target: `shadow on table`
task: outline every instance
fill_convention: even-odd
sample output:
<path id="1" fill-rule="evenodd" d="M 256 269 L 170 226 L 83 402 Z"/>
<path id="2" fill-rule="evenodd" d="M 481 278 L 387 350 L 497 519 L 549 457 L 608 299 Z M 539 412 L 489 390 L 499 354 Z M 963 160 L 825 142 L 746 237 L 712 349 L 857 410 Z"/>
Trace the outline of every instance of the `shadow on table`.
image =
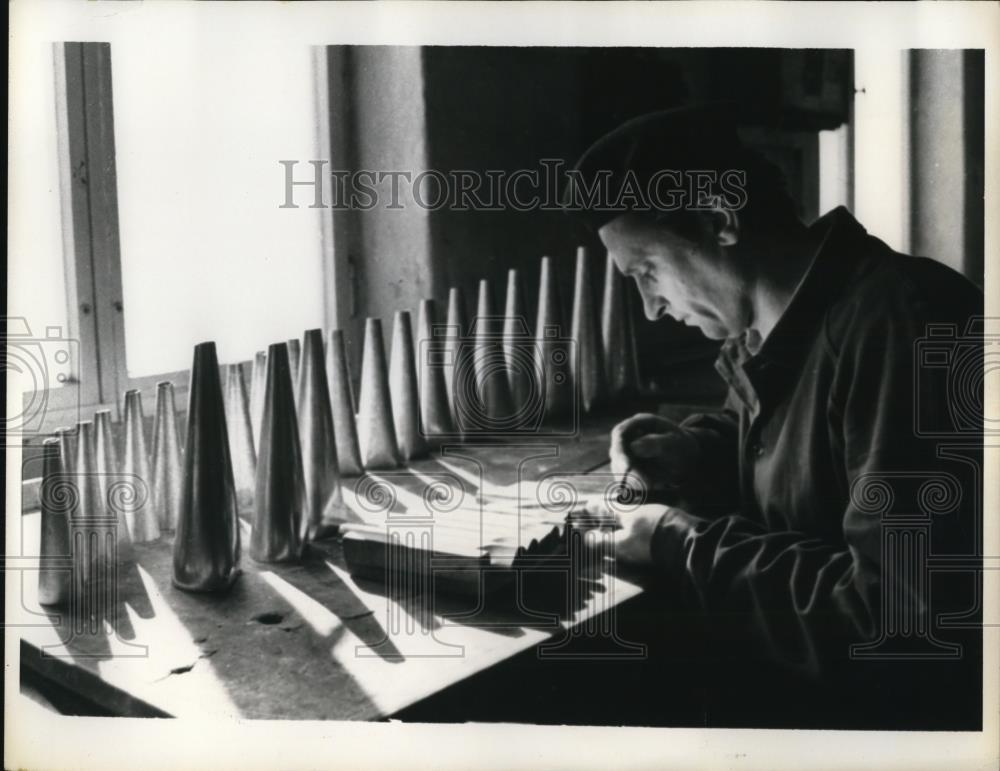
<path id="1" fill-rule="evenodd" d="M 117 657 L 141 658 L 147 655 L 147 646 L 136 641 L 136 634 L 131 617 L 133 613 L 141 619 L 151 619 L 155 613 L 134 559 L 129 558 L 115 563 L 107 580 L 93 580 L 85 584 L 76 583 L 71 590 L 71 600 L 65 605 L 54 607 L 44 606 L 52 614 L 48 617 L 62 640 L 59 645 L 42 647 L 42 657 L 64 658 L 76 664 L 86 661 L 97 662 Z"/>
<path id="2" fill-rule="evenodd" d="M 244 555 L 241 573 L 229 591 L 219 594 L 185 593 L 172 585 L 172 548 L 166 540 L 135 546 L 136 561 L 123 564 L 118 574 L 117 595 L 90 635 L 71 634 L 69 612 L 60 612 L 57 621 L 76 672 L 68 675 L 66 666 L 53 671 L 58 680 L 75 679 L 84 693 L 92 690 L 94 702 L 112 707 L 143 701 L 182 717 L 184 711 L 176 707 L 177 678 L 192 678 L 192 696 L 221 705 L 230 704 L 231 713 L 254 718 L 318 719 L 370 719 L 382 713 L 373 696 L 351 673 L 356 640 L 344 641 L 349 630 L 363 645 L 374 647 L 387 636 L 375 614 L 327 564 L 323 555 L 312 552 L 301 565 L 258 565 Z M 101 662 L 133 653 L 151 660 L 135 669 L 119 668 L 113 685 L 102 676 Z M 403 660 L 383 645 L 377 649 L 389 661 Z M 140 637 L 132 623 L 133 615 L 147 621 Z M 146 580 L 156 587 L 155 598 L 146 591 Z M 160 683 L 165 684 L 164 697 L 158 697 Z M 153 652 L 146 649 L 158 644 L 164 646 Z M 134 688 L 126 680 L 135 675 Z"/>

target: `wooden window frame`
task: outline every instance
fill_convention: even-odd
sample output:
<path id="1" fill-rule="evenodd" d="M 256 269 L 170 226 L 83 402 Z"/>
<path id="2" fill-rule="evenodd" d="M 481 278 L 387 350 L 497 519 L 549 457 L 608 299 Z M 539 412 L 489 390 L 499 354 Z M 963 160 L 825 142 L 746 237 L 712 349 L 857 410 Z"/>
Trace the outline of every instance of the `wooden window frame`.
<path id="1" fill-rule="evenodd" d="M 189 381 L 188 369 L 132 378 L 127 372 L 113 108 L 111 45 L 105 42 L 56 42 L 53 47 L 68 328 L 65 335 L 78 343 L 68 379 L 60 386 L 49 388 L 40 436 L 48 435 L 60 426 L 72 426 L 101 409 L 111 409 L 117 421 L 123 417 L 123 394 L 130 389 L 140 390 L 150 411 L 154 402 L 157 383 L 167 380 L 174 384 L 178 409 L 186 410 Z M 319 151 L 338 152 L 330 145 L 345 134 L 330 104 L 342 106 L 344 65 L 326 46 L 315 46 L 313 64 L 318 122 Z M 349 309 L 350 285 L 337 279 L 347 273 L 347 246 L 336 241 L 334 217 L 323 217 L 324 324 L 328 328 L 339 326 L 340 318 Z M 248 372 L 252 362 L 240 362 Z"/>
<path id="2" fill-rule="evenodd" d="M 125 390 L 139 389 L 151 407 L 158 381 L 173 381 L 179 407 L 187 403 L 188 370 L 131 378 L 127 374 L 118 204 L 110 43 L 98 42 L 58 42 L 53 44 L 56 108 L 68 328 L 65 334 L 77 342 L 75 359 L 70 363 L 70 375 L 60 387 L 49 388 L 41 431 L 45 436 L 61 426 L 72 426 L 101 409 L 111 409 L 117 421 L 123 417 L 123 397 Z"/>

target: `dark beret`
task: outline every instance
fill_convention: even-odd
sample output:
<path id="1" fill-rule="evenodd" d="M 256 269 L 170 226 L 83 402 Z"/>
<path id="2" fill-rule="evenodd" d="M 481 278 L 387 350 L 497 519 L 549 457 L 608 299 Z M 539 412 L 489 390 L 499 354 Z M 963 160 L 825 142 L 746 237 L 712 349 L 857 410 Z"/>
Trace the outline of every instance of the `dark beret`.
<path id="1" fill-rule="evenodd" d="M 729 104 L 712 104 L 676 108 L 649 113 L 630 120 L 599 139 L 587 150 L 568 173 L 561 200 L 564 211 L 583 220 L 596 230 L 621 214 L 640 209 L 630 192 L 635 189 L 646 192 L 652 185 L 662 191 L 664 184 L 678 184 L 678 179 L 696 171 L 703 171 L 718 174 L 728 169 L 737 169 L 745 159 L 747 150 L 739 138 Z M 642 202 L 655 211 L 660 200 L 651 196 Z"/>

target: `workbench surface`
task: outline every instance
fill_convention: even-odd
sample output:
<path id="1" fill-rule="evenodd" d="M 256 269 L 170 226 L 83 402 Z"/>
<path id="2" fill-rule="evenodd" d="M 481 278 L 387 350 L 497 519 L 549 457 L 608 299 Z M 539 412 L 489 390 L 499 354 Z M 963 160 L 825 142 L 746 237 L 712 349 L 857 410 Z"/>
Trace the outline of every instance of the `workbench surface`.
<path id="1" fill-rule="evenodd" d="M 38 605 L 36 572 L 19 570 L 21 608 L 7 612 L 21 635 L 22 667 L 120 715 L 148 716 L 371 720 L 385 718 L 523 651 L 537 647 L 539 657 L 561 653 L 576 634 L 594 634 L 598 617 L 641 591 L 638 582 L 611 573 L 589 578 L 542 567 L 507 576 L 495 591 L 484 591 L 499 574 L 484 575 L 479 596 L 433 592 L 433 605 L 411 589 L 396 594 L 381 584 L 350 576 L 336 538 L 311 545 L 301 565 L 256 564 L 246 552 L 250 527 L 243 521 L 241 575 L 228 594 L 210 595 L 187 593 L 172 587 L 172 536 L 134 547 L 134 559 L 120 564 L 116 607 L 95 632 L 72 635 L 66 612 Z M 406 510 L 407 501 L 420 494 L 412 486 L 457 479 L 469 506 L 449 511 L 452 521 L 481 504 L 470 521 L 485 543 L 533 518 L 559 518 L 566 486 L 541 487 L 538 480 L 556 481 L 560 476 L 579 481 L 579 490 L 600 490 L 607 482 L 607 426 L 593 428 L 577 440 L 506 447 L 460 445 L 404 470 L 344 480 L 344 499 L 357 510 L 375 480 L 387 484 L 401 493 L 392 506 Z M 21 555 L 38 554 L 39 514 L 22 516 Z M 634 646 L 623 645 L 619 654 L 640 655 Z M 537 505 L 546 496 L 557 504 L 548 508 Z"/>

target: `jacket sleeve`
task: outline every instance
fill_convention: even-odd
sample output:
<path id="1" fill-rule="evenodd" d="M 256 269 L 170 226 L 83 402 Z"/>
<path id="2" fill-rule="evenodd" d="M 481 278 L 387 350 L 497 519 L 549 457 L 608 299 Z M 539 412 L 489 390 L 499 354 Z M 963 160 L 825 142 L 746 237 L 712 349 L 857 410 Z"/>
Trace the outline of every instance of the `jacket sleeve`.
<path id="1" fill-rule="evenodd" d="M 689 415 L 681 424 L 682 429 L 696 442 L 698 448 L 694 474 L 678 492 L 678 501 L 691 511 L 708 516 L 715 516 L 737 510 L 740 498 L 738 457 L 739 435 L 739 420 L 736 403 L 731 392 L 722 410 Z"/>
<path id="2" fill-rule="evenodd" d="M 899 307 L 855 312 L 844 328 L 841 348 L 831 347 L 833 381 L 827 410 L 831 434 L 837 435 L 842 447 L 842 471 L 845 488 L 841 542 L 831 542 L 793 531 L 774 532 L 740 513 L 711 520 L 675 508 L 667 511 L 655 531 L 652 544 L 653 560 L 687 591 L 720 627 L 716 632 L 749 653 L 817 676 L 847 658 L 851 643 L 871 640 L 877 633 L 881 599 L 889 590 L 909 595 L 916 590 L 914 577 L 887 574 L 882 565 L 882 519 L 893 510 L 875 511 L 870 496 L 882 494 L 878 487 L 864 489 L 870 481 L 892 479 L 900 472 L 924 471 L 940 465 L 930 444 L 914 437 L 914 342 L 924 333 L 924 315 L 900 302 Z M 924 393 L 921 398 L 942 404 L 943 394 Z M 807 507 L 811 502 L 807 491 L 798 503 Z"/>

